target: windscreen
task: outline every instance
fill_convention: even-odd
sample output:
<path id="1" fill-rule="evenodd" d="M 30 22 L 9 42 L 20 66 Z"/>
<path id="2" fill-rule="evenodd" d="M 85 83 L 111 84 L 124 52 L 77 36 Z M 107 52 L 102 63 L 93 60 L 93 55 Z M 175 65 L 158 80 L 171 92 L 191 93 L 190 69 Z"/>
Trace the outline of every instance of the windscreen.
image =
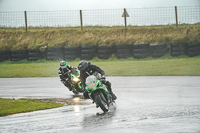
<path id="1" fill-rule="evenodd" d="M 92 83 L 94 80 L 95 76 L 93 75 L 91 75 L 86 78 L 86 83 Z"/>

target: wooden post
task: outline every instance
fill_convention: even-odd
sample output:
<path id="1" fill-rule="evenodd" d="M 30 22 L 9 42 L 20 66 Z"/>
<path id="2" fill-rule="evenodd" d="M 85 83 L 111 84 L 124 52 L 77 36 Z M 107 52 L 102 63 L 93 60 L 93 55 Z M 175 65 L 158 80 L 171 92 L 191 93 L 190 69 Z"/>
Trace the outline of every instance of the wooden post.
<path id="1" fill-rule="evenodd" d="M 25 21 L 26 31 L 27 33 L 27 15 L 25 10 L 24 12 L 25 16 Z"/>
<path id="2" fill-rule="evenodd" d="M 177 6 L 175 6 L 175 11 L 176 23 L 176 27 L 178 27 L 178 21 L 177 10 Z"/>
<path id="3" fill-rule="evenodd" d="M 125 28 L 126 30 L 126 9 L 124 7 L 124 16 Z"/>
<path id="4" fill-rule="evenodd" d="M 82 10 L 80 10 L 80 18 L 81 26 L 81 30 L 83 30 L 82 19 Z"/>

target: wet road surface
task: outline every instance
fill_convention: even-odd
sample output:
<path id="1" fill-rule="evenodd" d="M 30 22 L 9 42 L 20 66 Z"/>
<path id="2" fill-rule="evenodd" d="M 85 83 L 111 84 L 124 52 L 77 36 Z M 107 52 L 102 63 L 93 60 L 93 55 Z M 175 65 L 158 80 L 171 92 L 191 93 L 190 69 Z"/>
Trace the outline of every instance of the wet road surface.
<path id="1" fill-rule="evenodd" d="M 176 76 L 169 77 L 171 76 L 161 77 L 163 76 L 153 77 L 144 76 L 140 77 L 106 77 L 112 84 L 113 91 L 117 95 L 118 99 L 116 100 L 117 110 L 111 110 L 107 113 L 103 113 L 100 108 L 96 108 L 94 104 L 91 103 L 91 100 L 86 100 L 82 99 L 78 101 L 73 100 L 74 96 L 75 95 L 62 85 L 58 78 L 0 78 L 0 98 L 31 98 L 61 102 L 65 104 L 65 106 L 60 108 L 17 114 L 4 117 L 0 117 L 0 133 L 29 132 L 37 132 L 41 133 L 50 132 L 56 132 L 61 133 L 65 132 L 73 133 L 84 132 L 82 133 L 91 132 L 100 133 L 104 131 L 114 133 L 118 132 L 129 133 L 144 133 L 148 132 L 155 133 L 159 132 L 170 133 L 185 132 L 189 133 L 193 132 L 198 133 L 200 132 L 200 77 L 192 76 L 191 77 L 185 76 L 180 77 Z M 78 97 L 83 98 L 80 94 Z"/>

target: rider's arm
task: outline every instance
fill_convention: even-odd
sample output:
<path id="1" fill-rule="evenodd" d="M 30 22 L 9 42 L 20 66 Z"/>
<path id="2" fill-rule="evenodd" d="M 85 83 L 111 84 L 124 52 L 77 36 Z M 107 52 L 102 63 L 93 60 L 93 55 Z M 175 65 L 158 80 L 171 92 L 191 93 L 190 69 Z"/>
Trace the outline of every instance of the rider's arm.
<path id="1" fill-rule="evenodd" d="M 58 72 L 59 75 L 63 73 L 61 71 L 59 67 Z"/>
<path id="2" fill-rule="evenodd" d="M 68 66 L 67 64 L 67 67 L 70 71 L 73 67 L 69 65 Z"/>
<path id="3" fill-rule="evenodd" d="M 101 77 L 105 77 L 105 72 L 99 67 L 95 65 L 93 65 L 93 66 L 95 70 L 96 71 L 101 74 Z"/>

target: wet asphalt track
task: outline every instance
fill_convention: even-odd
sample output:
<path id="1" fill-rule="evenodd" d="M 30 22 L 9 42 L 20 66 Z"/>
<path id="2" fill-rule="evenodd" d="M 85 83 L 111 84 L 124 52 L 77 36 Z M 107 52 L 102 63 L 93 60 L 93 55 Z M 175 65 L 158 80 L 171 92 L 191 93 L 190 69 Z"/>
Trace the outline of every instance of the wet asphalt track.
<path id="1" fill-rule="evenodd" d="M 29 133 L 42 132 L 40 133 L 48 132 L 69 133 L 92 132 L 98 133 L 104 132 L 119 133 L 117 132 L 126 133 L 172 133 L 183 132 L 192 133 L 190 132 L 200 133 L 200 77 L 195 76 L 191 77 L 184 76 L 182 77 L 175 76 L 170 77 L 168 76 L 164 77 L 107 77 L 107 80 L 111 81 L 113 90 L 118 97 L 116 101 L 117 105 L 117 110 L 112 110 L 107 113 L 103 113 L 100 108 L 96 109 L 94 104 L 91 104 L 91 100 L 72 101 L 73 97 L 72 93 L 60 83 L 59 78 L 5 78 L 0 79 L 0 97 L 5 98 L 31 98 L 55 101 L 58 101 L 66 104 L 66 106 L 60 108 L 17 114 L 0 118 L 0 133 L 18 133 L 22 132 Z"/>

